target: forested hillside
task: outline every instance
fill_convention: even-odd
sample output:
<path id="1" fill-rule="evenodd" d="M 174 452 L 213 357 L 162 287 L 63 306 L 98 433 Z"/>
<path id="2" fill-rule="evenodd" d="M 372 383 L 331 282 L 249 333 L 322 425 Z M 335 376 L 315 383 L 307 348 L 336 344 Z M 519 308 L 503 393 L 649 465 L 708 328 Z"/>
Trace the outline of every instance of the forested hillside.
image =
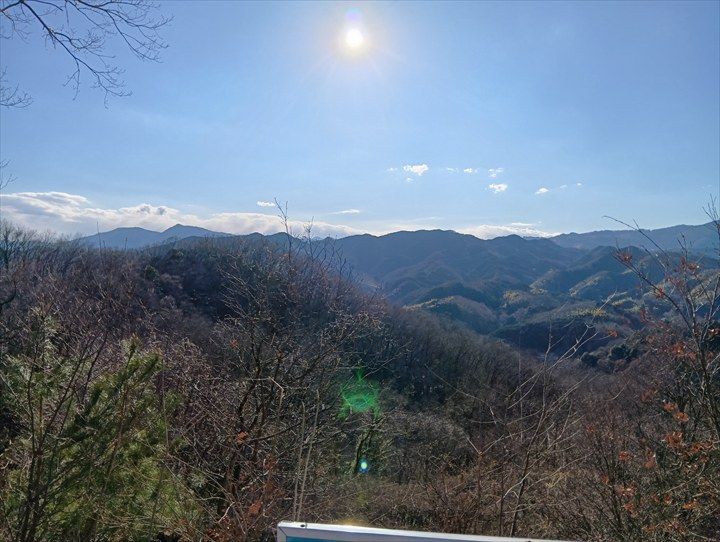
<path id="1" fill-rule="evenodd" d="M 456 532 L 595 540 L 708 540 L 720 533 L 720 403 L 718 277 L 685 258 L 655 277 L 628 252 L 616 256 L 648 294 L 639 316 L 645 329 L 635 344 L 616 347 L 636 350 L 633 364 L 609 374 L 572 361 L 590 341 L 615 338 L 613 329 L 586 326 L 580 336 L 541 360 L 443 318 L 393 305 L 355 284 L 332 244 L 270 242 L 258 236 L 232 242 L 209 239 L 132 251 L 97 250 L 78 243 L 45 238 L 3 222 L 0 240 L 1 393 L 0 398 L 0 537 L 10 540 L 270 540 L 280 519 L 339 521 Z M 550 262 L 537 267 L 547 292 L 583 277 L 581 260 L 574 269 L 552 275 Z M 545 252 L 538 261 L 558 258 Z"/>
<path id="2" fill-rule="evenodd" d="M 485 240 L 452 231 L 403 231 L 380 236 L 363 235 L 334 239 L 293 239 L 284 234 L 229 236 L 178 225 L 160 233 L 139 229 L 120 229 L 80 240 L 84 245 L 129 248 L 138 247 L 137 235 L 146 240 L 146 245 L 174 243 L 178 247 L 191 247 L 209 237 L 217 237 L 216 243 L 229 248 L 265 239 L 268 243 L 283 246 L 292 243 L 314 245 L 305 250 L 332 252 L 345 271 L 350 272 L 363 290 L 414 311 L 429 312 L 481 334 L 500 338 L 534 355 L 545 356 L 550 344 L 550 355 L 559 356 L 592 328 L 593 339 L 585 342 L 575 356 L 603 370 L 611 372 L 623 367 L 636 356 L 617 356 L 618 348 L 645 328 L 641 312 L 642 307 L 652 307 L 657 318 L 673 318 L 668 305 L 655 303 L 639 285 L 637 274 L 618 259 L 618 250 L 627 255 L 655 281 L 662 281 L 665 271 L 657 259 L 661 255 L 675 268 L 683 258 L 683 250 L 696 259 L 704 274 L 714 274 L 720 268 L 717 255 L 708 251 L 712 224 L 688 228 L 681 226 L 660 230 L 661 244 L 639 232 L 607 231 L 606 242 L 635 241 L 638 246 L 619 245 L 578 248 L 556 244 L 559 239 L 527 239 L 514 235 Z M 705 251 L 696 251 L 698 240 L 702 241 Z M 672 232 L 689 236 L 668 239 Z M 579 236 L 594 240 L 593 233 Z M 183 232 L 189 236 L 179 239 Z"/>

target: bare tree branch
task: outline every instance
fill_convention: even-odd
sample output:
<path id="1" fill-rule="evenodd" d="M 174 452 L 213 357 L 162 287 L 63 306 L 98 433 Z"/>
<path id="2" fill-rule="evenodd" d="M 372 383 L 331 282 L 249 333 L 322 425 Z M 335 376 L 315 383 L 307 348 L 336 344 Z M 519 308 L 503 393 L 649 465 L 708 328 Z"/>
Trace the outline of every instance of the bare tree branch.
<path id="1" fill-rule="evenodd" d="M 74 88 L 76 96 L 79 91 L 83 74 L 88 74 L 94 87 L 104 91 L 106 103 L 110 96 L 125 96 L 130 94 L 121 78 L 123 71 L 111 61 L 115 57 L 107 50 L 112 41 L 120 41 L 139 59 L 145 61 L 159 61 L 160 52 L 167 46 L 158 33 L 171 19 L 159 13 L 159 5 L 148 0 L 0 0 L 0 20 L 9 24 L 0 37 L 27 39 L 33 28 L 40 29 L 47 43 L 65 53 L 75 68 L 64 83 Z M 5 84 L 3 80 L 0 96 L 0 105 L 8 107 L 22 107 L 30 104 L 30 97 L 15 86 Z"/>

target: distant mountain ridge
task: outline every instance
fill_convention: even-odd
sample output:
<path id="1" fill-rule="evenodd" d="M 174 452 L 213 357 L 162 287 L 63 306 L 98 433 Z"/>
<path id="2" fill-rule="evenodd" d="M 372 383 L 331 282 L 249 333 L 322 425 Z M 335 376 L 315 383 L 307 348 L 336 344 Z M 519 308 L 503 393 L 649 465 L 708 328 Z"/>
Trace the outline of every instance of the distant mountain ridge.
<path id="1" fill-rule="evenodd" d="M 177 224 L 161 232 L 138 227 L 123 227 L 81 238 L 80 242 L 93 246 L 117 249 L 132 249 L 195 237 L 231 237 L 232 234 L 218 232 L 195 226 Z M 566 248 L 589 250 L 603 246 L 618 247 L 637 246 L 653 250 L 657 248 L 641 233 L 634 230 L 602 230 L 582 233 L 566 233 L 544 239 Z M 699 225 L 679 225 L 651 230 L 642 230 L 660 249 L 672 251 L 679 249 L 679 240 L 683 239 L 695 251 L 706 252 L 717 247 L 718 233 L 713 222 Z M 417 232 L 401 231 L 379 236 L 368 234 L 350 236 L 343 238 L 345 244 L 356 245 L 360 251 L 364 243 L 369 239 L 387 238 L 392 235 L 393 245 L 401 244 L 411 239 L 407 234 L 427 232 L 442 232 L 459 236 L 452 241 L 457 244 L 462 237 L 465 243 L 472 243 L 471 239 L 481 240 L 471 235 L 458 233 L 451 230 L 421 230 Z M 423 242 L 431 243 L 419 249 L 427 251 L 437 237 L 431 234 L 423 237 Z M 412 243 L 417 244 L 419 239 L 414 239 Z M 516 237 L 511 235 L 506 238 Z"/>
<path id="2" fill-rule="evenodd" d="M 613 231 L 566 234 L 550 239 L 521 237 L 513 235 L 486 240 L 449 230 L 398 231 L 380 236 L 365 234 L 336 239 L 328 238 L 311 241 L 315 248 L 337 255 L 339 263 L 346 264 L 365 288 L 411 310 L 422 310 L 443 316 L 480 333 L 492 335 L 540 353 L 548 347 L 548 337 L 556 333 L 565 338 L 553 348 L 568 348 L 589 329 L 604 329 L 587 349 L 597 352 L 628 336 L 640 326 L 638 309 L 641 304 L 652 305 L 656 301 L 645 297 L 636 276 L 617 260 L 617 247 L 626 248 L 636 262 L 656 279 L 663 278 L 654 256 L 632 244 L 650 248 L 650 241 L 635 231 Z M 190 226 L 177 225 L 162 232 L 155 232 L 141 228 L 121 228 L 81 239 L 86 244 L 116 249 L 135 249 L 155 245 L 177 248 L 189 247 L 210 237 L 217 246 L 241 246 L 260 241 L 283 247 L 289 242 L 286 233 L 231 235 Z M 702 247 L 709 251 L 718 232 L 711 225 L 679 226 L 646 232 L 674 259 L 679 260 L 677 236 L 683 236 L 692 248 Z M 711 258 L 703 257 L 702 273 L 718 273 L 716 252 Z M 296 247 L 306 242 L 298 240 Z"/>
<path id="3" fill-rule="evenodd" d="M 493 285 L 508 287 L 528 284 L 549 270 L 567 265 L 583 253 L 576 249 L 561 247 L 546 239 L 527 239 L 514 235 L 487 240 L 482 240 L 473 236 L 445 230 L 426 230 L 410 232 L 396 232 L 381 236 L 364 235 L 347 237 L 333 241 L 342 256 L 361 277 L 373 282 L 392 298 L 402 303 L 413 303 L 434 297 L 428 291 L 443 285 L 455 284 L 473 287 Z"/>
<path id="4" fill-rule="evenodd" d="M 177 224 L 161 232 L 154 231 L 139 227 L 122 227 L 81 238 L 80 242 L 89 246 L 116 249 L 136 249 L 194 237 L 221 237 L 230 236 L 230 234 L 213 231 L 200 227 Z"/>
<path id="5" fill-rule="evenodd" d="M 631 246 L 644 247 L 651 250 L 655 249 L 654 243 L 664 250 L 676 250 L 680 248 L 679 241 L 683 239 L 692 250 L 703 252 L 717 248 L 718 238 L 718 232 L 714 223 L 710 222 L 702 225 L 679 225 L 651 230 L 642 230 L 652 241 L 638 231 L 632 230 L 605 230 L 582 233 L 573 233 L 561 234 L 551 238 L 553 242 L 565 247 L 584 249 L 591 249 L 601 246 L 624 247 Z"/>

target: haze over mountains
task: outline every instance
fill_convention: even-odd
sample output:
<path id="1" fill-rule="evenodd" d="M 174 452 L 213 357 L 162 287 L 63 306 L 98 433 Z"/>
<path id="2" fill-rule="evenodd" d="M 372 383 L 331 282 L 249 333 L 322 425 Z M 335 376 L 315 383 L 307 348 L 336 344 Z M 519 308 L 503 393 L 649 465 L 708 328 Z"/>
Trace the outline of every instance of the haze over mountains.
<path id="1" fill-rule="evenodd" d="M 654 243 L 664 250 L 676 250 L 680 248 L 680 241 L 684 240 L 694 251 L 704 251 L 711 250 L 717 246 L 717 233 L 713 222 L 701 225 L 679 225 L 651 230 L 644 230 Z M 553 241 L 562 246 L 588 249 L 600 246 L 644 246 L 650 249 L 654 248 L 651 242 L 640 232 L 633 230 L 604 230 L 584 233 L 573 233 L 563 234 L 553 237 Z"/>
<path id="2" fill-rule="evenodd" d="M 607 358 L 612 347 L 623 342 L 642 327 L 639 306 L 657 306 L 658 316 L 663 316 L 665 309 L 646 296 L 636 275 L 618 261 L 618 248 L 609 246 L 599 246 L 589 249 L 564 247 L 549 239 L 525 239 L 518 236 L 510 236 L 487 240 L 447 231 L 397 232 L 380 238 L 367 235 L 336 240 L 333 245 L 367 287 L 376 289 L 392 301 L 412 310 L 426 311 L 448 318 L 482 334 L 496 336 L 523 348 L 540 353 L 547 349 L 549 337 L 553 337 L 552 351 L 558 353 L 570 347 L 589 330 L 597 336 L 582 348 L 596 359 Z M 622 249 L 652 277 L 659 280 L 662 274 L 656 256 L 640 248 L 631 247 Z M 718 273 L 717 258 L 700 257 L 704 273 Z M 679 262 L 679 253 L 670 253 L 666 258 Z"/>
<path id="3" fill-rule="evenodd" d="M 138 227 L 123 227 L 80 238 L 81 242 L 94 246 L 118 249 L 132 249 L 194 237 L 213 237 L 232 236 L 227 233 L 213 231 L 200 227 L 177 224 L 161 232 Z M 650 242 L 640 232 L 633 230 L 602 230 L 583 233 L 572 233 L 562 234 L 549 238 L 559 246 L 574 248 L 589 249 L 599 246 L 646 246 L 652 250 Z M 679 225 L 652 230 L 644 230 L 661 249 L 668 250 L 675 250 L 679 247 L 678 240 L 684 238 L 694 250 L 703 251 L 714 248 L 717 238 L 717 233 L 712 222 L 700 225 Z M 413 232 L 395 232 L 381 236 L 363 235 L 347 237 L 343 239 L 373 238 L 382 239 Z"/>
<path id="4" fill-rule="evenodd" d="M 622 342 L 642 327 L 638 314 L 640 303 L 652 306 L 653 301 L 643 297 L 637 277 L 616 259 L 619 246 L 650 273 L 660 276 L 659 264 L 650 251 L 657 248 L 640 233 L 632 231 L 610 231 L 564 234 L 550 239 L 524 238 L 514 235 L 483 240 L 471 235 L 441 230 L 398 231 L 383 236 L 363 235 L 311 241 L 317 246 L 327 248 L 349 267 L 366 290 L 376 292 L 392 302 L 408 309 L 425 311 L 446 317 L 481 334 L 493 335 L 534 351 L 544 351 L 551 335 L 564 337 L 554 347 L 559 350 L 566 347 L 589 329 L 596 331 L 613 330 L 612 334 L 598 333 L 599 338 L 585 346 L 596 358 L 602 358 L 615 343 Z M 138 228 L 122 228 L 81 239 L 86 244 L 123 249 L 134 249 L 155 245 L 182 248 L 213 237 L 213 243 L 238 244 L 263 240 L 282 245 L 287 242 L 286 234 L 236 236 L 178 224 L 160 233 Z M 717 273 L 717 254 L 710 251 L 717 246 L 718 232 L 713 223 L 695 226 L 676 226 L 647 232 L 647 236 L 674 258 L 681 238 L 698 253 L 704 272 Z"/>
<path id="5" fill-rule="evenodd" d="M 123 227 L 81 238 L 80 242 L 92 246 L 116 249 L 135 249 L 179 240 L 191 237 L 220 237 L 230 235 L 225 233 L 216 232 L 199 227 L 177 224 L 161 232 L 154 231 L 139 227 Z"/>

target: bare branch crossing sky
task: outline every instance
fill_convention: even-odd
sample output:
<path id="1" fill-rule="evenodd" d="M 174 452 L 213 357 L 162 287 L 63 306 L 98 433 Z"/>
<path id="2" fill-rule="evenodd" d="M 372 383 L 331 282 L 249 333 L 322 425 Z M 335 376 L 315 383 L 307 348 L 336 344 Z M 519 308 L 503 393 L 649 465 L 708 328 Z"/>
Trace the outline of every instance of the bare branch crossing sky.
<path id="1" fill-rule="evenodd" d="M 133 95 L 108 101 L 84 79 L 77 97 L 63 83 L 74 69 L 60 51 L 47 46 L 37 31 L 25 40 L 2 40 L 1 62 L 7 79 L 34 97 L 29 108 L 2 110 L 1 154 L 15 180 L 2 194 L 2 215 L 34 228 L 81 234 L 127 225 L 163 229 L 179 222 L 235 233 L 277 230 L 273 198 L 289 202 L 290 215 L 297 221 L 314 220 L 317 234 L 381 233 L 401 229 L 449 228 L 487 237 L 512 233 L 532 235 L 614 228 L 604 215 L 637 221 L 647 228 L 706 221 L 701 208 L 718 190 L 720 174 L 720 15 L 718 2 L 508 3 L 253 3 L 207 2 L 163 2 L 161 11 L 175 18 L 162 33 L 169 46 L 158 63 L 136 61 L 119 42 L 110 48 Z"/>

